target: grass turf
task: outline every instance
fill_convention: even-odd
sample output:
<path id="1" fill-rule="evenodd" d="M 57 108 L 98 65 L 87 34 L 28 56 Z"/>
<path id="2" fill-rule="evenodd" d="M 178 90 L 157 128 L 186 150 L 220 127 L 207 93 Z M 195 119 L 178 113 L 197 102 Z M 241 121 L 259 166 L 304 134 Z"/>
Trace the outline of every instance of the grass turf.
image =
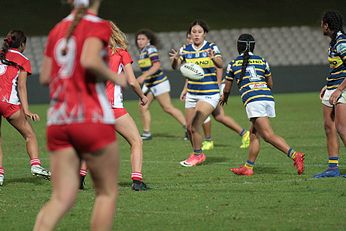
<path id="1" fill-rule="evenodd" d="M 277 117 L 271 121 L 274 131 L 296 149 L 306 153 L 304 175 L 298 176 L 292 162 L 285 156 L 263 141 L 260 155 L 255 166 L 255 175 L 250 177 L 241 177 L 232 174 L 228 169 L 243 163 L 247 156 L 247 151 L 239 148 L 241 137 L 214 121 L 212 126 L 215 145 L 214 150 L 206 152 L 207 159 L 204 165 L 191 168 L 182 168 L 178 162 L 186 158 L 191 149 L 188 142 L 183 141 L 183 131 L 176 121 L 161 110 L 156 102 L 151 108 L 153 122 L 152 126 L 153 140 L 144 142 L 144 168 L 143 172 L 145 181 L 151 189 L 146 192 L 132 192 L 130 188 L 130 158 L 128 144 L 119 136 L 119 144 L 122 158 L 119 182 L 120 188 L 114 229 L 119 230 L 299 230 L 344 230 L 346 223 L 344 219 L 346 211 L 346 179 L 341 177 L 330 179 L 313 179 L 312 175 L 325 169 L 327 161 L 321 106 L 317 93 L 306 93 L 302 94 L 276 94 L 276 107 Z M 0 212 L 1 230 L 31 230 L 36 216 L 42 204 L 50 198 L 50 182 L 31 176 L 23 139 L 15 130 L 4 120 L 2 126 L 4 157 L 4 165 L 6 172 L 5 186 L 0 187 Z M 94 195 L 89 177 L 87 177 L 87 189 L 79 194 L 77 204 L 58 226 L 57 230 L 88 230 Z M 45 148 L 45 118 L 46 105 L 34 105 L 30 108 L 41 115 L 42 121 L 33 124 L 39 140 L 43 165 L 48 166 L 48 155 Z M 232 116 L 245 128 L 250 127 L 238 96 L 232 96 L 229 103 L 225 108 L 227 114 Z M 139 124 L 137 102 L 126 102 L 126 108 Z M 182 103 L 174 101 L 175 105 L 182 109 Z M 341 155 L 341 163 L 345 162 L 344 155 Z M 341 172 L 345 173 L 346 169 L 341 166 Z M 341 154 L 346 151 L 341 147 Z"/>

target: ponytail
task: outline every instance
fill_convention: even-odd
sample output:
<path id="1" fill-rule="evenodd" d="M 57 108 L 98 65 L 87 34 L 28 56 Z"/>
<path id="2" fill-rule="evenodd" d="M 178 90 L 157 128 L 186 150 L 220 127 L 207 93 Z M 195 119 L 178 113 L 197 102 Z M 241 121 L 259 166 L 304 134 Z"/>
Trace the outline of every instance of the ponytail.
<path id="1" fill-rule="evenodd" d="M 238 84 L 239 85 L 246 73 L 246 69 L 248 65 L 250 57 L 250 56 L 249 52 L 253 52 L 255 47 L 255 41 L 252 35 L 248 34 L 243 34 L 241 35 L 240 35 L 237 41 L 237 47 L 238 51 L 240 54 L 243 53 L 243 61 L 242 66 L 241 73 Z"/>
<path id="2" fill-rule="evenodd" d="M 116 25 L 116 24 L 111 21 L 109 21 L 111 26 L 112 32 L 109 44 L 113 54 L 116 52 L 116 48 L 119 47 L 125 50 L 128 48 L 128 41 L 126 36 Z"/>
<path id="3" fill-rule="evenodd" d="M 18 64 L 12 61 L 6 59 L 6 55 L 9 49 L 12 48 L 18 49 L 22 44 L 26 45 L 26 37 L 24 33 L 24 32 L 17 30 L 11 30 L 7 35 L 3 41 L 3 45 L 2 45 L 0 53 L 0 62 L 5 65 L 12 66 L 20 70 L 24 70 L 24 68 Z"/>
<path id="4" fill-rule="evenodd" d="M 65 38 L 66 39 L 65 46 L 62 51 L 62 55 L 64 56 L 67 54 L 68 50 L 68 42 L 70 38 L 71 38 L 74 31 L 78 25 L 82 18 L 83 18 L 87 11 L 87 6 L 83 4 L 79 4 L 81 5 L 76 5 L 76 9 L 75 14 L 73 20 L 70 25 L 67 31 Z"/>

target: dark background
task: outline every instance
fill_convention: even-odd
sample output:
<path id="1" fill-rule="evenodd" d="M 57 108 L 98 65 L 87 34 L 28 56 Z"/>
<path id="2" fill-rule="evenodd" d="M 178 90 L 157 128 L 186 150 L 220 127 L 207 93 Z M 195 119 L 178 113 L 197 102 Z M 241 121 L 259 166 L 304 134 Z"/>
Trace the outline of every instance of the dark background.
<path id="1" fill-rule="evenodd" d="M 207 21 L 211 29 L 264 27 L 279 26 L 305 25 L 318 27 L 322 13 L 327 9 L 337 9 L 342 13 L 346 13 L 346 4 L 345 0 L 265 0 L 258 1 L 252 0 L 243 1 L 225 0 L 215 0 L 211 1 L 199 0 L 150 0 L 146 1 L 132 0 L 126 1 L 108 0 L 104 0 L 101 5 L 100 16 L 109 19 L 115 20 L 123 31 L 132 33 L 141 28 L 150 28 L 156 31 L 185 31 L 192 20 L 196 18 L 200 18 Z M 0 0 L 0 36 L 4 36 L 10 29 L 15 28 L 23 30 L 29 35 L 46 35 L 54 24 L 58 22 L 69 13 L 70 7 L 59 0 Z"/>

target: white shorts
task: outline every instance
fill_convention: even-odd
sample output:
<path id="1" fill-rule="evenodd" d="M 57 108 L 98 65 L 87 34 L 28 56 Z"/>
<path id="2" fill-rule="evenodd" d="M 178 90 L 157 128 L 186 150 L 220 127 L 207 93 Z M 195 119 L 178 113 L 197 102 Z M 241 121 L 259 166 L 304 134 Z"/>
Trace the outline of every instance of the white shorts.
<path id="1" fill-rule="evenodd" d="M 220 95 L 223 95 L 223 91 L 225 87 L 225 82 L 222 82 L 219 87 L 220 89 Z"/>
<path id="2" fill-rule="evenodd" d="M 331 95 L 335 90 L 335 89 L 331 90 L 326 90 L 323 96 L 322 100 L 322 104 L 328 107 L 333 107 L 333 105 L 329 103 L 329 99 Z M 344 90 L 341 95 L 337 102 L 338 103 L 346 104 L 346 90 Z"/>
<path id="3" fill-rule="evenodd" d="M 188 93 L 186 94 L 185 107 L 186 108 L 195 108 L 198 101 L 203 101 L 208 103 L 211 104 L 214 109 L 216 108 L 219 102 L 220 98 L 220 94 L 218 93 L 211 95 L 196 95 Z"/>
<path id="4" fill-rule="evenodd" d="M 246 105 L 246 108 L 247 116 L 250 120 L 252 118 L 263 117 L 274 117 L 276 116 L 275 111 L 275 102 L 271 101 L 254 101 L 256 102 L 251 102 Z"/>
<path id="5" fill-rule="evenodd" d="M 166 80 L 154 86 L 149 88 L 145 85 L 143 85 L 142 90 L 145 94 L 149 93 L 150 91 L 154 96 L 158 96 L 165 93 L 170 92 L 170 84 L 168 80 Z"/>

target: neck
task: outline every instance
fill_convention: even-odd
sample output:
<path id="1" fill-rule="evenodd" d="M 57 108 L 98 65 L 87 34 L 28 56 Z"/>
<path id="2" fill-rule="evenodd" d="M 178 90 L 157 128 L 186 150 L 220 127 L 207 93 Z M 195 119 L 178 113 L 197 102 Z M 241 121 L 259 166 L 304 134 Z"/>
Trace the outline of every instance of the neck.
<path id="1" fill-rule="evenodd" d="M 96 15 L 98 15 L 99 7 L 100 6 L 99 1 L 95 1 L 88 9 L 88 12 L 92 13 Z"/>

